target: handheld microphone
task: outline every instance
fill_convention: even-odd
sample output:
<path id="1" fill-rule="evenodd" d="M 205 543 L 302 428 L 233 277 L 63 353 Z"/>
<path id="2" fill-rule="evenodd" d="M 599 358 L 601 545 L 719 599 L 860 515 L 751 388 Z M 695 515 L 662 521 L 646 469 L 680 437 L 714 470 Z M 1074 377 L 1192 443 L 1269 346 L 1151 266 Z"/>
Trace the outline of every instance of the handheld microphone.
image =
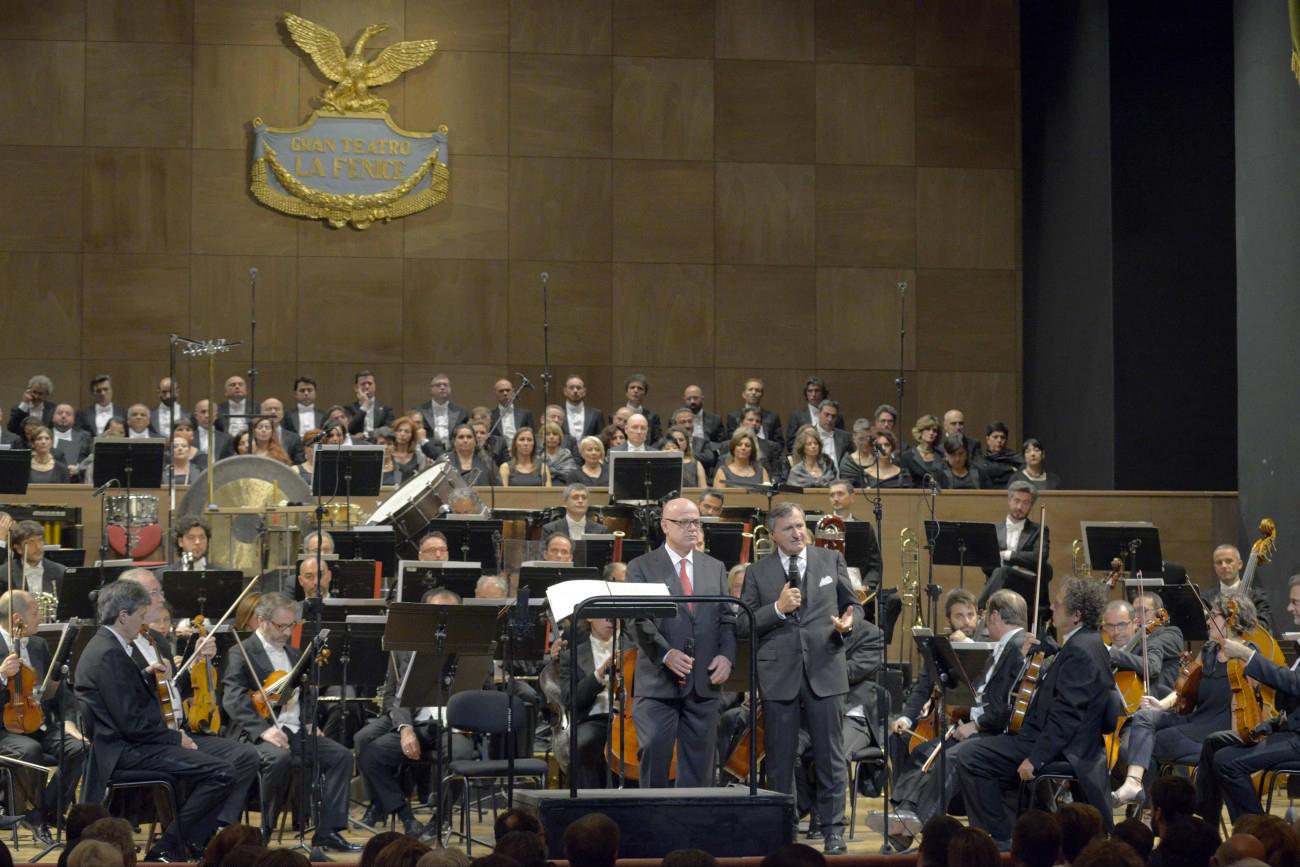
<path id="1" fill-rule="evenodd" d="M 695 655 L 695 641 L 693 637 L 687 639 L 683 651 L 684 654 L 693 660 Z M 677 682 L 679 686 L 685 686 L 688 679 L 687 677 L 679 677 Z"/>

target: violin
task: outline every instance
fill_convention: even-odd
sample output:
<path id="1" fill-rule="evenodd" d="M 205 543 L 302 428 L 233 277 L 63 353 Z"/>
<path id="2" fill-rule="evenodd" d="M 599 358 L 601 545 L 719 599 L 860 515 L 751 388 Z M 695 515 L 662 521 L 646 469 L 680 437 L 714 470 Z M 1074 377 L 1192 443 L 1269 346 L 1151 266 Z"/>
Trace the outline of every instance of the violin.
<path id="1" fill-rule="evenodd" d="M 634 685 L 638 648 L 633 647 L 622 652 L 620 664 L 615 670 L 619 680 L 616 691 L 619 703 L 619 713 L 612 715 L 606 746 L 606 759 L 611 772 L 627 780 L 640 781 L 639 745 L 632 713 L 635 697 Z M 675 780 L 677 765 L 677 752 L 675 746 L 669 772 L 669 780 Z"/>
<path id="2" fill-rule="evenodd" d="M 44 722 L 44 714 L 40 703 L 35 696 L 37 685 L 37 673 L 27 662 L 21 662 L 19 670 L 8 682 L 9 700 L 5 703 L 3 715 L 5 730 L 18 734 L 29 734 L 37 731 Z M 14 616 L 11 626 L 14 646 L 12 652 L 22 658 L 20 649 L 25 627 L 21 618 Z"/>
<path id="3" fill-rule="evenodd" d="M 1188 714 L 1196 707 L 1197 695 L 1203 670 L 1203 661 L 1199 654 L 1194 655 L 1190 652 L 1184 652 L 1181 657 L 1181 667 L 1175 686 L 1176 699 L 1174 709 L 1179 714 Z"/>
<path id="4" fill-rule="evenodd" d="M 207 658 L 199 654 L 191 666 L 190 671 L 192 693 L 190 698 L 183 700 L 182 704 L 187 723 L 191 731 L 207 734 L 219 733 L 221 718 L 220 706 L 216 698 L 216 677 Z M 197 631 L 199 641 L 204 640 L 207 635 L 205 618 L 201 615 L 193 617 L 192 622 Z"/>
<path id="5" fill-rule="evenodd" d="M 271 719 L 270 704 L 281 705 L 281 699 L 287 683 L 289 672 L 277 669 L 272 672 L 263 679 L 258 689 L 248 690 L 255 710 L 264 719 Z M 322 646 L 315 659 L 315 664 L 320 665 L 327 664 L 331 654 L 330 648 Z M 292 687 L 289 701 L 297 691 L 297 687 Z"/>
<path id="6" fill-rule="evenodd" d="M 170 729 L 176 730 L 178 727 L 167 674 L 165 669 L 166 663 L 162 662 L 163 658 L 147 624 L 142 624 L 140 628 L 140 635 L 145 638 L 152 647 L 164 670 L 150 667 L 155 681 L 155 687 L 164 723 Z"/>
<path id="7" fill-rule="evenodd" d="M 1114 675 L 1116 685 L 1123 697 L 1125 708 L 1125 715 L 1132 716 L 1138 709 L 1142 696 L 1149 692 L 1149 684 L 1146 672 L 1124 671 L 1117 671 Z M 1158 628 L 1168 623 L 1169 617 L 1167 610 L 1162 607 L 1144 628 L 1145 635 L 1149 635 Z"/>

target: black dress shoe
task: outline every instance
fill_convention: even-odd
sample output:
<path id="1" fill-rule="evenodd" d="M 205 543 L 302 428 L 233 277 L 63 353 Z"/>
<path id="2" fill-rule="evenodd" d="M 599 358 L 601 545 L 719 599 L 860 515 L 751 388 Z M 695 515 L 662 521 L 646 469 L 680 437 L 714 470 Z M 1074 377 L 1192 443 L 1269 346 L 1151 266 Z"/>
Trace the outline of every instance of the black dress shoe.
<path id="1" fill-rule="evenodd" d="M 361 852 L 362 846 L 347 842 L 338 832 L 334 831 L 326 834 L 317 834 L 312 841 L 312 846 L 331 851 L 340 852 Z"/>
<path id="2" fill-rule="evenodd" d="M 821 832 L 820 825 L 815 819 L 811 819 L 805 835 L 806 839 L 817 839 L 823 836 Z"/>
<path id="3" fill-rule="evenodd" d="M 360 820 L 362 824 L 378 829 L 387 817 L 381 813 L 377 805 L 372 803 L 366 810 Z"/>
<path id="4" fill-rule="evenodd" d="M 847 853 L 847 848 L 843 836 L 839 834 L 829 834 L 824 839 L 823 852 L 828 855 L 841 855 Z"/>
<path id="5" fill-rule="evenodd" d="M 182 863 L 190 860 L 187 856 L 159 847 L 155 847 L 146 853 L 143 860 L 150 862 L 173 863 Z"/>
<path id="6" fill-rule="evenodd" d="M 42 822 L 32 826 L 31 829 L 33 838 L 43 846 L 49 846 L 54 845 L 55 841 L 54 836 L 47 824 Z"/>
<path id="7" fill-rule="evenodd" d="M 413 816 L 402 818 L 403 832 L 405 835 L 414 837 L 418 839 L 426 834 L 428 830 L 425 825 Z"/>

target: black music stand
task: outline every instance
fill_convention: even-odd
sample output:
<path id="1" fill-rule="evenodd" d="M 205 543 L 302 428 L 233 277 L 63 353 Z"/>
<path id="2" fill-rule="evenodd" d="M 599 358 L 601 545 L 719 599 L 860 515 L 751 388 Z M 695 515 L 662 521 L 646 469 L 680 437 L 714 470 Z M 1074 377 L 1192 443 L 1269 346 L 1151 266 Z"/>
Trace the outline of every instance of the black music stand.
<path id="1" fill-rule="evenodd" d="M 382 576 L 395 576 L 398 559 L 396 551 L 397 541 L 396 529 L 389 525 L 359 525 L 347 530 L 330 531 L 334 541 L 335 552 L 343 559 L 366 560 L 379 561 L 382 565 Z"/>
<path id="2" fill-rule="evenodd" d="M 87 552 L 86 548 L 54 546 L 45 546 L 45 558 L 69 568 L 78 568 L 84 566 Z"/>
<path id="3" fill-rule="evenodd" d="M 199 615 L 208 616 L 208 610 L 222 612 L 229 608 L 243 591 L 246 582 L 242 573 L 237 570 L 204 570 L 200 571 L 167 571 L 162 573 L 162 589 L 168 601 L 176 611 L 188 616 Z"/>
<path id="4" fill-rule="evenodd" d="M 383 472 L 384 447 L 379 445 L 351 445 L 317 446 L 314 455 L 312 491 L 313 496 L 336 498 L 340 492 L 344 495 L 348 518 L 347 529 L 352 530 L 350 505 L 352 496 L 379 496 Z"/>
<path id="5" fill-rule="evenodd" d="M 526 587 L 532 599 L 545 599 L 547 589 L 556 584 L 571 580 L 599 580 L 601 570 L 593 567 L 584 567 L 566 563 L 547 563 L 535 562 L 521 566 L 518 580 L 517 593 L 522 594 Z"/>
<path id="6" fill-rule="evenodd" d="M 162 438 L 147 437 L 134 439 L 117 439 L 96 441 L 93 446 L 93 471 L 96 484 L 102 486 L 116 480 L 118 487 L 125 489 L 129 507 L 132 489 L 136 487 L 154 489 L 163 487 L 163 471 L 167 441 Z M 128 506 L 126 510 L 125 541 L 126 556 L 130 558 L 133 545 L 132 534 L 132 511 Z"/>
<path id="7" fill-rule="evenodd" d="M 1088 561 L 1094 568 L 1109 571 L 1109 563 L 1115 558 L 1121 559 L 1130 577 L 1136 577 L 1136 572 L 1142 572 L 1148 577 L 1160 576 L 1164 570 L 1158 528 L 1149 522 L 1085 522 L 1080 523 L 1084 534 L 1085 553 Z"/>
<path id="8" fill-rule="evenodd" d="M 924 524 L 930 555 L 935 565 L 959 566 L 959 586 L 964 588 L 964 568 L 969 565 L 984 569 L 994 569 L 1001 565 L 1000 549 L 995 525 L 991 523 L 925 520 Z"/>
<path id="9" fill-rule="evenodd" d="M 878 572 L 884 572 L 879 541 L 876 536 L 872 521 L 845 521 L 844 523 L 844 553 L 846 565 L 858 568 L 864 582 L 863 586 L 870 590 L 877 589 L 867 585 L 866 578 L 873 568 Z"/>
<path id="10" fill-rule="evenodd" d="M 97 622 L 96 606 L 91 595 L 101 586 L 101 577 L 99 568 L 85 567 L 66 571 L 60 583 L 56 616 L 60 622 L 66 622 L 76 619 L 84 619 Z"/>
<path id="11" fill-rule="evenodd" d="M 22 495 L 27 493 L 31 469 L 31 456 L 32 452 L 28 449 L 2 449 L 0 453 L 0 493 Z"/>
<path id="12" fill-rule="evenodd" d="M 1167 585 L 1158 589 L 1165 608 L 1169 615 L 1170 623 L 1181 630 L 1185 641 L 1206 641 L 1209 637 L 1205 617 L 1205 612 L 1198 587 L 1189 583 Z"/>
<path id="13" fill-rule="evenodd" d="M 436 588 L 445 588 L 457 593 L 463 600 L 475 594 L 478 580 L 483 573 L 481 564 L 473 562 L 453 561 L 432 562 L 403 560 L 399 564 L 396 584 L 392 596 L 395 601 L 419 603 L 426 592 Z"/>
<path id="14" fill-rule="evenodd" d="M 655 505 L 667 497 L 676 495 L 681 491 L 683 466 L 681 452 L 669 451 L 631 452 L 611 451 L 609 455 L 610 502 L 644 506 Z"/>
<path id="15" fill-rule="evenodd" d="M 701 527 L 704 534 L 705 552 L 716 559 L 720 560 L 728 570 L 739 563 L 745 540 L 743 523 L 721 520 L 701 519 Z"/>
<path id="16" fill-rule="evenodd" d="M 320 626 L 329 631 L 325 644 L 331 651 L 329 659 L 320 669 L 320 681 L 324 694 L 336 689 L 335 696 L 322 694 L 316 701 L 338 701 L 340 709 L 341 741 L 345 746 L 350 735 L 348 702 L 370 703 L 378 693 L 386 673 L 386 657 L 380 646 L 384 626 L 382 614 L 339 616 L 345 609 L 333 609 L 328 612 L 329 620 Z M 303 623 L 301 643 L 308 643 L 317 633 L 317 626 L 312 620 Z"/>
<path id="17" fill-rule="evenodd" d="M 430 522 L 426 532 L 439 531 L 446 537 L 450 553 L 454 556 L 458 553 L 461 562 L 480 562 L 485 573 L 496 574 L 500 568 L 497 549 L 497 539 L 501 537 L 504 525 L 502 520 L 464 516 L 448 517 Z"/>

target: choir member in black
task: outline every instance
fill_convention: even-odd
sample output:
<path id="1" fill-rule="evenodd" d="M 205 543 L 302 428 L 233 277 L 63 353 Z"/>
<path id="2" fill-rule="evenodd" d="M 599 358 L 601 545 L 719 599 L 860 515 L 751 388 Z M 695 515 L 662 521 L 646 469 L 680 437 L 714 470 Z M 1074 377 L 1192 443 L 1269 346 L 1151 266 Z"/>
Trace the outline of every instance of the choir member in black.
<path id="1" fill-rule="evenodd" d="M 987 487 L 979 468 L 969 462 L 969 451 L 962 436 L 958 434 L 948 434 L 943 441 L 944 458 L 946 467 L 940 479 L 940 486 L 945 489 L 981 489 Z"/>
<path id="2" fill-rule="evenodd" d="M 1061 648 L 1047 664 L 1018 732 L 977 739 L 961 750 L 958 761 L 962 792 L 972 825 L 988 832 L 1003 851 L 1009 851 L 1013 817 L 1004 804 L 1004 796 L 1021 783 L 1031 781 L 1048 763 L 1067 761 L 1077 779 L 1082 798 L 1101 812 L 1105 830 L 1112 826 L 1107 763 L 1103 745 L 1103 733 L 1109 710 L 1107 697 L 1115 690 L 1108 657 L 1098 630 L 1106 600 L 1106 588 L 1098 582 L 1071 577 L 1052 595 L 1052 620 L 1061 639 Z"/>
<path id="3" fill-rule="evenodd" d="M 1042 554 L 1042 572 L 1038 577 L 1042 601 L 1048 598 L 1048 587 L 1053 576 L 1050 562 L 1050 532 L 1029 518 L 1039 493 L 1030 483 L 1017 482 L 1008 487 L 1007 515 L 1003 521 L 995 525 L 999 544 L 1001 565 L 993 570 L 986 570 L 987 582 L 980 595 L 981 607 L 992 593 L 1004 587 L 1017 590 L 1032 604 L 1034 583 L 1039 564 L 1038 547 L 1041 539 L 1044 546 Z"/>
<path id="4" fill-rule="evenodd" d="M 991 488 L 1006 488 L 1010 482 L 1012 474 L 1022 467 L 1023 461 L 1019 453 L 1008 447 L 1009 430 L 1005 422 L 995 421 L 988 425 L 985 439 L 971 458 L 980 469 L 987 486 Z"/>
<path id="5" fill-rule="evenodd" d="M 459 425 L 452 434 L 452 452 L 450 456 L 452 469 L 457 470 L 467 483 L 486 485 L 495 481 L 490 475 L 497 473 L 497 469 L 487 450 L 478 448 L 474 430 L 467 425 Z"/>
<path id="6" fill-rule="evenodd" d="M 71 693 L 60 684 L 55 695 L 41 704 L 45 722 L 29 735 L 0 729 L 0 753 L 33 764 L 60 768 L 48 781 L 38 773 L 20 766 L 12 768 L 20 804 L 10 805 L 9 812 L 17 814 L 23 799 L 32 806 L 25 816 L 36 839 L 45 846 L 53 842 L 47 825 L 59 818 L 61 805 L 64 810 L 75 801 L 75 791 L 86 756 L 84 742 L 72 721 Z M 21 589 L 0 595 L 0 700 L 8 705 L 12 685 L 21 665 L 26 663 L 35 673 L 35 691 L 37 698 L 51 663 L 51 650 L 45 640 L 35 633 L 41 622 L 40 608 L 31 594 Z M 11 622 L 23 631 L 20 653 L 15 651 Z M 55 723 L 64 720 L 61 727 Z"/>
<path id="7" fill-rule="evenodd" d="M 1213 564 L 1218 584 L 1218 594 L 1235 594 L 1243 593 L 1242 576 L 1243 563 L 1239 550 L 1233 545 L 1225 543 L 1216 547 L 1213 552 Z M 1267 629 L 1271 628 L 1271 604 L 1258 582 L 1253 582 L 1248 595 L 1254 606 L 1259 623 Z"/>
<path id="8" fill-rule="evenodd" d="M 290 672 L 302 651 L 287 644 L 298 621 L 294 600 L 280 593 L 266 593 L 260 597 L 256 608 L 257 630 L 229 653 L 222 675 L 222 704 L 237 735 L 254 744 L 260 754 L 265 796 L 274 804 L 280 804 L 289 784 L 291 766 L 305 767 L 312 776 L 312 786 L 321 790 L 320 822 L 311 845 L 339 852 L 357 852 L 361 848 L 346 841 L 339 833 L 347 828 L 348 787 L 352 774 L 352 754 L 343 746 L 319 733 L 312 724 L 304 724 L 301 718 L 301 695 L 286 699 L 274 721 L 258 713 L 252 697 L 275 671 Z M 319 768 L 309 767 L 314 749 Z M 323 787 L 317 777 L 323 775 Z"/>
<path id="9" fill-rule="evenodd" d="M 560 653 L 557 663 L 562 703 L 566 709 L 574 707 L 576 714 L 578 754 L 569 761 L 579 788 L 604 788 L 607 775 L 605 749 L 609 733 L 610 715 L 616 710 L 610 706 L 608 683 L 610 677 L 620 664 L 622 650 L 631 644 L 625 639 L 622 647 L 614 648 L 614 622 L 607 619 L 587 620 L 588 629 L 579 631 L 575 649 L 579 678 L 575 694 L 570 691 L 570 648 L 566 646 Z"/>
<path id="10" fill-rule="evenodd" d="M 1027 620 L 1027 603 L 1013 591 L 1001 590 L 990 597 L 986 614 L 988 638 L 997 643 L 982 671 L 972 681 L 975 691 L 975 705 L 971 707 L 969 717 L 951 730 L 950 738 L 942 747 L 947 754 L 933 762 L 928 772 L 921 769 L 941 742 L 935 738 L 911 752 L 892 792 L 893 811 L 889 831 L 890 838 L 900 837 L 906 845 L 929 820 L 945 812 L 950 801 L 957 793 L 957 774 L 961 752 L 981 738 L 1005 733 L 1012 711 L 1011 695 L 1023 668 Z M 868 826 L 878 831 L 884 828 L 883 813 L 868 814 Z"/>
<path id="11" fill-rule="evenodd" d="M 1011 475 L 1009 482 L 1028 481 L 1040 490 L 1058 490 L 1062 487 L 1059 475 L 1048 470 L 1045 465 L 1045 451 L 1037 438 L 1027 438 L 1022 445 L 1021 453 L 1023 466 Z"/>
<path id="12" fill-rule="evenodd" d="M 1159 699 L 1154 696 L 1143 696 L 1140 708 L 1124 727 L 1127 734 L 1126 759 L 1128 766 L 1124 783 L 1113 793 L 1116 803 L 1124 804 L 1144 797 L 1146 773 L 1158 762 L 1197 763 L 1203 742 L 1211 735 L 1231 725 L 1231 693 L 1227 678 L 1226 655 L 1216 638 L 1226 635 L 1235 639 L 1256 625 L 1255 612 L 1248 600 L 1240 600 L 1235 623 L 1230 628 L 1225 621 L 1221 598 L 1212 603 L 1207 621 L 1207 631 L 1211 639 L 1201 648 L 1200 659 L 1202 669 L 1197 689 L 1191 701 L 1180 705 L 1178 693 L 1171 692 Z M 1221 806 L 1216 799 L 1216 817 Z"/>
<path id="13" fill-rule="evenodd" d="M 1108 604 L 1104 624 L 1110 635 L 1111 643 L 1108 649 L 1115 669 L 1149 677 L 1151 694 L 1156 699 L 1164 698 L 1172 689 L 1177 679 L 1184 642 L 1180 628 L 1169 623 L 1158 625 L 1148 633 L 1145 644 L 1146 654 L 1144 665 L 1142 631 L 1155 622 L 1163 603 L 1156 593 L 1144 593 L 1134 598 L 1132 604 L 1119 600 L 1113 600 Z"/>
<path id="14" fill-rule="evenodd" d="M 918 418 L 911 431 L 915 444 L 904 450 L 900 460 L 901 466 L 908 471 L 914 487 L 928 487 L 924 477 L 930 476 L 936 484 L 941 486 L 944 473 L 947 468 L 944 455 L 940 448 L 941 432 L 941 424 L 936 416 L 928 414 Z"/>
<path id="15" fill-rule="evenodd" d="M 1198 812 L 1213 821 L 1220 813 L 1219 799 L 1225 800 L 1233 823 L 1242 815 L 1263 813 L 1259 793 L 1252 781 L 1252 773 L 1295 763 L 1300 751 L 1300 660 L 1288 668 L 1268 660 L 1252 646 L 1232 637 L 1222 640 L 1223 654 L 1229 659 L 1245 661 L 1244 674 L 1262 685 L 1276 690 L 1275 705 L 1279 715 L 1258 727 L 1256 731 L 1263 736 L 1247 745 L 1232 729 L 1209 735 L 1202 748 L 1197 778 Z M 1300 624 L 1300 573 L 1289 578 L 1288 612 L 1296 624 Z M 1249 609 L 1248 601 L 1238 598 L 1238 618 Z"/>
<path id="16" fill-rule="evenodd" d="M 418 837 L 427 831 L 414 816 L 400 782 L 402 769 L 435 754 L 442 731 L 440 723 L 442 709 L 437 707 L 404 708 L 399 702 L 398 691 L 414 658 L 411 651 L 391 651 L 388 657 L 383 712 L 359 731 L 354 740 L 357 750 L 357 764 L 372 801 L 362 820 L 365 825 L 378 826 L 394 813 L 402 821 L 404 833 Z M 463 734 L 454 734 L 451 741 L 451 755 L 447 755 L 444 740 L 444 761 L 471 758 L 474 744 Z M 448 590 L 436 588 L 425 592 L 421 601 L 429 604 L 460 605 L 460 596 Z"/>
<path id="17" fill-rule="evenodd" d="M 175 663 L 171 641 L 163 632 L 150 627 L 149 636 L 137 635 L 132 642 L 134 650 L 139 652 L 138 658 L 133 655 L 138 665 L 142 659 L 148 666 L 161 665 L 166 671 L 174 717 L 177 727 L 191 737 L 199 751 L 227 763 L 232 769 L 234 785 L 217 815 L 218 827 L 239 823 L 245 806 L 248 792 L 257 778 L 259 759 L 256 749 L 249 744 L 221 736 L 192 730 L 185 719 L 182 700 L 192 696 L 192 680 L 188 673 L 174 684 Z M 148 569 L 138 568 L 125 571 L 120 578 L 138 581 L 150 595 L 151 603 L 146 616 L 146 623 L 152 624 L 169 618 L 166 600 L 157 577 Z M 212 667 L 217 645 L 210 639 L 205 640 L 200 653 L 208 665 Z M 270 827 L 264 815 L 263 834 L 269 836 Z M 211 697 L 214 702 L 220 703 L 220 692 Z"/>
<path id="18" fill-rule="evenodd" d="M 117 770 L 161 773 L 190 786 L 177 816 L 168 826 L 156 847 L 143 860 L 196 860 L 216 828 L 220 806 L 227 801 L 235 781 L 230 764 L 200 751 L 191 737 L 165 724 L 156 680 L 158 667 L 145 665 L 132 644 L 145 624 L 152 600 L 148 591 L 136 580 L 117 580 L 101 588 L 96 601 L 99 628 L 82 652 L 75 675 L 75 690 L 86 732 L 92 746 L 88 773 L 81 795 L 83 801 L 101 801 Z"/>

